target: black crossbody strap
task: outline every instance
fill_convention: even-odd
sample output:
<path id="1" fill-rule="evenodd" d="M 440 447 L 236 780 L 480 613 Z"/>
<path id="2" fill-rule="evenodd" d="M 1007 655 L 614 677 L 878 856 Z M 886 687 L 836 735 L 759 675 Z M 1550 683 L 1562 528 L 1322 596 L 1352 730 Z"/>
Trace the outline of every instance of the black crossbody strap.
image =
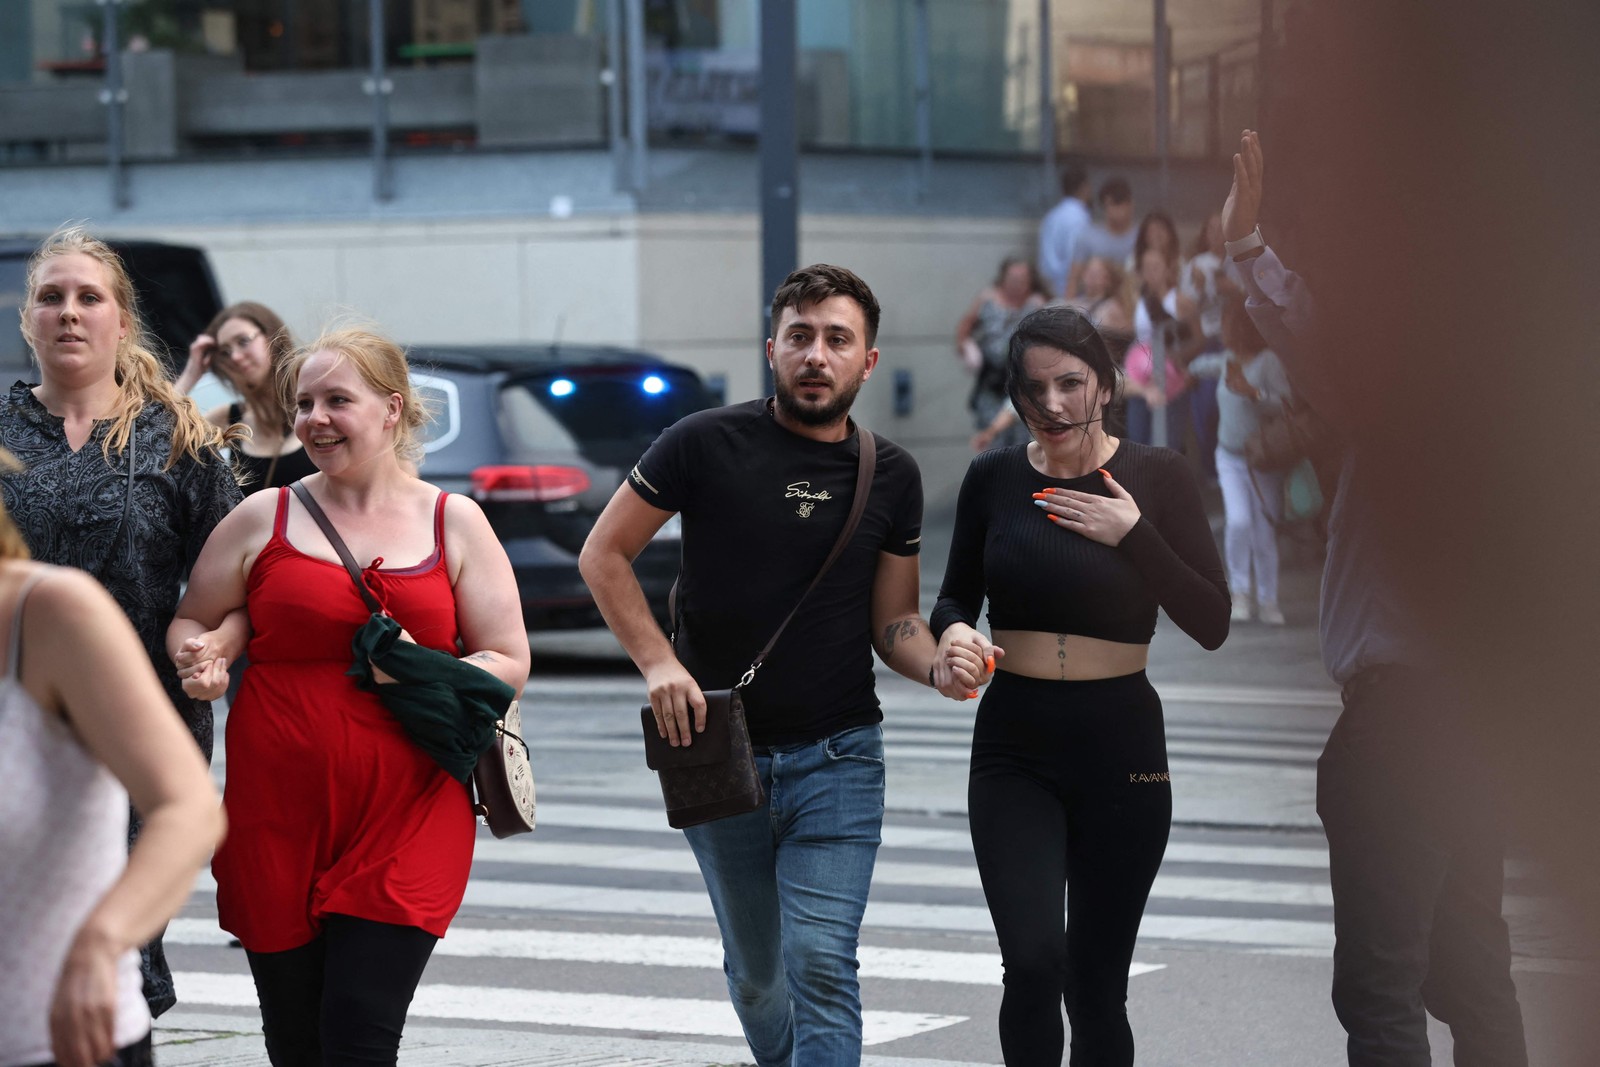
<path id="1" fill-rule="evenodd" d="M 739 682 L 740 686 L 748 685 L 795 615 L 800 607 L 841 555 L 857 529 L 866 509 L 875 470 L 875 440 L 872 433 L 857 425 L 857 435 L 859 450 L 857 478 L 852 506 L 843 529 L 821 567 L 804 593 L 754 660 Z"/>
<path id="2" fill-rule="evenodd" d="M 297 480 L 290 487 L 319 527 L 340 557 L 368 608 L 373 614 L 387 614 L 362 577 L 361 571 L 352 554 L 323 510 L 302 481 Z"/>

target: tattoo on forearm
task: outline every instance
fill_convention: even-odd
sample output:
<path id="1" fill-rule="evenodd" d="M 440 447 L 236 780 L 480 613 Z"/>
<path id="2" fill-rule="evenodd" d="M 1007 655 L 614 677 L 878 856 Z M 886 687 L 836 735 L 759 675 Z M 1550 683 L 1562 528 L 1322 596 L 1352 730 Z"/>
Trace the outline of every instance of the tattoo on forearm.
<path id="1" fill-rule="evenodd" d="M 492 664 L 495 660 L 496 654 L 490 651 L 479 651 L 463 657 L 464 661 L 480 664 Z"/>
<path id="2" fill-rule="evenodd" d="M 903 641 L 908 640 L 920 632 L 920 626 L 913 620 L 907 619 L 892 623 L 885 627 L 883 634 L 884 654 L 886 659 L 892 655 L 897 639 Z"/>
<path id="3" fill-rule="evenodd" d="M 1067 680 L 1067 658 L 1066 649 L 1067 635 L 1063 634 L 1057 634 L 1058 648 L 1058 660 L 1061 680 Z"/>

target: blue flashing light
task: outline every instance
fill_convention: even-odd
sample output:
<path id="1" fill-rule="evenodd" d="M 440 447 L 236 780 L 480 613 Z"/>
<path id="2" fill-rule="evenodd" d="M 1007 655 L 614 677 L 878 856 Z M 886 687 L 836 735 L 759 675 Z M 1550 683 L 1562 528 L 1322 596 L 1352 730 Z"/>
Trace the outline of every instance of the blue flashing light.
<path id="1" fill-rule="evenodd" d="M 572 395 L 575 390 L 575 382 L 565 378 L 560 378 L 552 381 L 549 385 L 548 389 L 551 396 L 560 398 Z"/>
<path id="2" fill-rule="evenodd" d="M 641 387 L 646 394 L 657 395 L 666 391 L 668 387 L 666 382 L 662 377 L 653 374 L 644 378 L 641 383 Z"/>

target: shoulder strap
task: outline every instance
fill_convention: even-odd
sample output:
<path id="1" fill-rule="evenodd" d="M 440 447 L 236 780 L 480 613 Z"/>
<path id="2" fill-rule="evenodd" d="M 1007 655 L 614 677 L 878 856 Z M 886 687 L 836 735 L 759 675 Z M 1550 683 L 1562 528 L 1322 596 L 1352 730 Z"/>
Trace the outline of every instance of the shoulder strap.
<path id="1" fill-rule="evenodd" d="M 19 680 L 22 639 L 23 610 L 26 599 L 34 587 L 49 572 L 43 565 L 32 569 L 32 573 L 25 577 L 19 588 L 14 605 L 12 627 L 9 643 L 6 677 L 14 682 Z"/>
<path id="2" fill-rule="evenodd" d="M 302 481 L 297 480 L 290 487 L 319 527 L 340 557 L 368 608 L 375 614 L 387 614 L 361 576 L 361 571 L 352 554 L 326 515 Z"/>
<path id="3" fill-rule="evenodd" d="M 857 435 L 859 451 L 857 478 L 852 506 L 843 529 L 821 567 L 804 593 L 754 660 L 739 682 L 740 686 L 748 685 L 803 603 L 824 577 L 842 553 L 858 527 L 867 505 L 876 464 L 875 440 L 871 432 L 857 424 Z"/>

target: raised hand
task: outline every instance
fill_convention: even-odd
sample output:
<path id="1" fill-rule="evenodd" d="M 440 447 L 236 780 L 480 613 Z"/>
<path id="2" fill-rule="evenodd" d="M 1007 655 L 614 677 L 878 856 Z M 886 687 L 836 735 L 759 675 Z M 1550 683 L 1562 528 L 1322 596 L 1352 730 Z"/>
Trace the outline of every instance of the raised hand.
<path id="1" fill-rule="evenodd" d="M 1257 133 L 1246 129 L 1241 136 L 1240 151 L 1233 156 L 1234 180 L 1221 213 L 1224 241 L 1236 241 L 1248 236 L 1257 226 L 1263 191 L 1264 160 Z"/>

